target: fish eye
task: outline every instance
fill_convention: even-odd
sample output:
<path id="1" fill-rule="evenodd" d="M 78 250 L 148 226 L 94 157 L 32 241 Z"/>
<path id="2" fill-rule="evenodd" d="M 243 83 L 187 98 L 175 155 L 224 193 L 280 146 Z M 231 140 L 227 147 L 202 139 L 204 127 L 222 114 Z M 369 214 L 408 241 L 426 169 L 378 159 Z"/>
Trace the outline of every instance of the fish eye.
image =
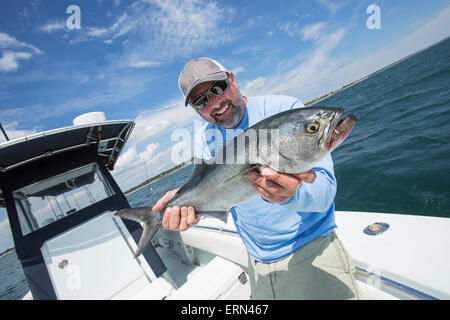
<path id="1" fill-rule="evenodd" d="M 317 132 L 320 126 L 319 122 L 314 120 L 307 123 L 305 128 L 307 133 L 312 134 L 313 134 Z"/>

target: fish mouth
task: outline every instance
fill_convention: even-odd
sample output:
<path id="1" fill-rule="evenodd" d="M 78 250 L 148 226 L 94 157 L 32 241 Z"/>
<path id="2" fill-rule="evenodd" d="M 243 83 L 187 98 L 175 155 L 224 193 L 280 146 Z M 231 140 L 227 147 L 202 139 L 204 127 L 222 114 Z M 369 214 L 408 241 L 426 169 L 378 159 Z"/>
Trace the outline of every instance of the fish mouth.
<path id="1" fill-rule="evenodd" d="M 327 150 L 332 151 L 344 141 L 350 133 L 354 127 L 358 119 L 352 114 L 348 114 L 342 119 L 343 112 L 337 112 L 334 117 L 330 124 L 327 133 L 327 137 L 324 146 Z"/>

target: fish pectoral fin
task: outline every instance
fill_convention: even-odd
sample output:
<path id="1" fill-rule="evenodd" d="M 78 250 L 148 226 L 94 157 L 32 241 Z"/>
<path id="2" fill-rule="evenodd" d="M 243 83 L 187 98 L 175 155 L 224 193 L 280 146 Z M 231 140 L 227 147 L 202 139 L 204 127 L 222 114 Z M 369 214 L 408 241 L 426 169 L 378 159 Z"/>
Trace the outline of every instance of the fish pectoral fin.
<path id="1" fill-rule="evenodd" d="M 130 220 L 138 222 L 143 223 L 143 231 L 137 247 L 137 250 L 134 256 L 137 257 L 145 251 L 151 241 L 151 240 L 161 225 L 161 221 L 159 213 L 155 213 L 152 211 L 152 207 L 143 207 L 139 208 L 133 208 L 121 210 L 115 213 L 114 215 Z"/>

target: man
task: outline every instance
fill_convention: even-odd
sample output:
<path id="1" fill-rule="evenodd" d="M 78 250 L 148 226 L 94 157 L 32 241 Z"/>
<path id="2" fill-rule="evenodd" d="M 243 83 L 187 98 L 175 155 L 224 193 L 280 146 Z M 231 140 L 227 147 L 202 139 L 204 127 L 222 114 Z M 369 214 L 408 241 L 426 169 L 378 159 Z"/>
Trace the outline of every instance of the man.
<path id="1" fill-rule="evenodd" d="M 361 294 L 353 276 L 354 267 L 350 258 L 334 232 L 334 198 L 336 191 L 336 182 L 331 156 L 328 156 L 310 171 L 296 174 L 283 174 L 265 166 L 260 174 L 254 171 L 248 172 L 248 183 L 262 196 L 248 202 L 233 207 L 230 211 L 239 234 L 249 253 L 248 268 L 253 299 L 361 299 Z M 215 156 L 215 151 L 227 141 L 254 124 L 269 116 L 293 108 L 305 107 L 297 98 L 282 96 L 245 97 L 241 95 L 238 84 L 232 72 L 227 70 L 216 61 L 206 58 L 200 58 L 187 62 L 179 78 L 179 86 L 185 98 L 185 105 L 189 105 L 203 118 L 208 122 L 196 137 L 195 142 L 196 156 L 207 160 Z M 166 209 L 162 222 L 164 228 L 183 231 L 199 222 L 201 215 L 196 215 L 193 207 L 174 207 Z M 169 200 L 173 198 L 177 190 L 172 190 L 165 194 L 152 209 L 156 212 L 161 211 Z M 222 135 L 213 134 L 214 130 Z"/>

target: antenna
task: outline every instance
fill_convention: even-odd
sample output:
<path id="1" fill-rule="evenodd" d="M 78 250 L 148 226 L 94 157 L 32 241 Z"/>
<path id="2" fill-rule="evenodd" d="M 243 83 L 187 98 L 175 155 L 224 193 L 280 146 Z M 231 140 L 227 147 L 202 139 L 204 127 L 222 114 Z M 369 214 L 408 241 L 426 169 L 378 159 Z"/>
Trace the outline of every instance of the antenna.
<path id="1" fill-rule="evenodd" d="M 10 140 L 7 135 L 6 132 L 0 122 L 0 126 L 1 130 L 2 131 L 4 136 L 5 136 L 7 142 L 8 141 Z"/>
<path id="2" fill-rule="evenodd" d="M 146 161 L 144 161 L 144 166 L 147 178 L 146 184 L 147 183 L 149 182 L 148 170 L 147 172 L 146 165 Z"/>

